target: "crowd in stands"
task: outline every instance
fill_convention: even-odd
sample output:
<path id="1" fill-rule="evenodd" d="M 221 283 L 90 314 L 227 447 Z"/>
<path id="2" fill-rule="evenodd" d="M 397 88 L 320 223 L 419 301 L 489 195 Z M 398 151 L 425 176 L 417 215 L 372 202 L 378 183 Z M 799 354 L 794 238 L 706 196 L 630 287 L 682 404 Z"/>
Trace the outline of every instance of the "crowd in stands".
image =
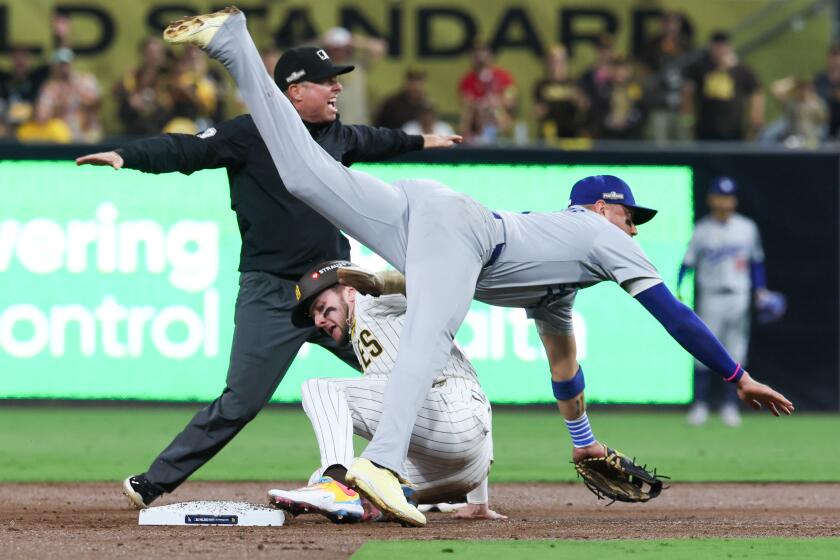
<path id="1" fill-rule="evenodd" d="M 471 54 L 471 68 L 455 83 L 461 114 L 441 116 L 427 86 L 427 71 L 413 66 L 405 72 L 402 84 L 376 108 L 370 106 L 368 91 L 370 69 L 388 53 L 385 40 L 357 35 L 341 27 L 330 29 L 318 40 L 336 64 L 353 64 L 356 70 L 343 76 L 338 106 L 342 121 L 406 129 L 410 133 L 462 134 L 472 144 L 493 144 L 503 139 L 521 142 L 536 139 L 548 142 L 567 139 L 683 141 L 688 140 L 740 140 L 781 143 L 791 147 L 811 147 L 840 136 L 840 44 L 830 47 L 825 70 L 816 76 L 783 76 L 763 88 L 752 68 L 740 61 L 727 32 L 714 32 L 704 45 L 696 45 L 690 25 L 679 12 L 665 13 L 660 33 L 644 45 L 635 59 L 618 53 L 612 36 L 600 37 L 595 63 L 577 76 L 571 74 L 568 50 L 563 45 L 552 45 L 544 56 L 544 74 L 533 84 L 520 84 L 515 72 L 497 65 L 487 44 L 476 44 Z M 27 49 L 13 48 L 6 71 L 0 72 L 0 137 L 29 141 L 56 142 L 98 142 L 105 136 L 100 118 L 102 96 L 114 96 L 120 130 L 107 131 L 112 134 L 145 135 L 167 132 L 195 133 L 224 118 L 235 94 L 220 75 L 208 67 L 207 58 L 194 48 L 168 50 L 159 38 L 149 37 L 139 45 L 136 67 L 128 69 L 111 87 L 103 87 L 93 75 L 77 70 L 73 51 L 68 48 L 69 22 L 59 14 L 53 18 L 54 51 L 46 64 L 35 65 Z M 766 124 L 765 90 L 779 102 L 780 118 Z M 270 48 L 261 53 L 270 73 L 281 52 Z M 533 115 L 521 114 L 526 94 L 530 96 Z"/>

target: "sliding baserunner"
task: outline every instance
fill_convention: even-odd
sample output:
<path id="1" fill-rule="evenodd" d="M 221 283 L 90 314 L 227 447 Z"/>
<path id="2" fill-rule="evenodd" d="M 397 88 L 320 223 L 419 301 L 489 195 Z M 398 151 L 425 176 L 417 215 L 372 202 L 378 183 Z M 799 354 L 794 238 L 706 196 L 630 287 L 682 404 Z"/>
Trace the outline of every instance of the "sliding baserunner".
<path id="1" fill-rule="evenodd" d="M 297 286 L 299 301 L 292 313 L 292 323 L 301 328 L 317 327 L 340 346 L 351 346 L 363 368 L 363 376 L 359 378 L 314 378 L 304 382 L 301 393 L 303 408 L 310 420 L 319 446 L 321 465 L 312 475 L 307 486 L 296 490 L 273 489 L 269 491 L 269 503 L 292 514 L 319 513 L 338 523 L 378 520 L 377 516 L 359 494 L 347 487 L 346 473 L 354 457 L 353 434 L 369 440 L 376 431 L 382 411 L 385 388 L 400 347 L 407 304 L 404 277 L 395 271 L 388 272 L 388 285 L 380 297 L 360 294 L 351 286 L 338 284 L 349 274 L 366 278 L 369 274 L 346 261 L 336 260 L 319 264 L 301 277 Z M 412 431 L 405 468 L 414 486 L 412 493 L 413 501 L 425 504 L 467 500 L 454 516 L 464 518 L 505 519 L 490 508 L 487 477 L 492 461 L 491 408 L 472 365 L 458 344 L 453 342 L 446 367 L 428 388 Z"/>
<path id="2" fill-rule="evenodd" d="M 694 357 L 738 387 L 739 398 L 755 407 L 765 406 L 775 415 L 792 413 L 794 405 L 781 394 L 754 379 L 736 363 L 697 316 L 672 295 L 633 238 L 637 226 L 651 219 L 656 211 L 637 206 L 628 185 L 614 176 L 590 176 L 573 185 L 570 208 L 560 212 L 522 214 L 491 211 L 476 201 L 432 180 L 405 180 L 389 184 L 367 174 L 342 167 L 313 142 L 291 106 L 267 74 L 247 30 L 245 18 L 235 7 L 211 15 L 186 18 L 170 25 L 163 35 L 170 42 L 196 44 L 225 65 L 235 80 L 288 190 L 345 232 L 371 248 L 406 276 L 408 306 L 400 351 L 385 392 L 383 413 L 372 441 L 347 472 L 347 480 L 370 498 L 377 506 L 404 523 L 423 526 L 426 518 L 406 500 L 400 485 L 412 427 L 431 382 L 445 367 L 455 332 L 461 324 L 473 298 L 495 305 L 525 308 L 535 321 L 549 360 L 553 389 L 575 445 L 571 456 L 577 464 L 606 455 L 621 460 L 594 438 L 585 413 L 583 374 L 575 358 L 575 342 L 567 318 L 575 291 L 603 281 L 613 281 L 639 301 Z"/>

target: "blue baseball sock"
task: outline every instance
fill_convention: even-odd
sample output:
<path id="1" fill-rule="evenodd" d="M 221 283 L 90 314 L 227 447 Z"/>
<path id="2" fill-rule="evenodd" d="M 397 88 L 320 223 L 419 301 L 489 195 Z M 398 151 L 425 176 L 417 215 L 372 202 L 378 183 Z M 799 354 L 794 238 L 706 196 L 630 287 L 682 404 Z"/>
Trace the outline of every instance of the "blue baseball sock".
<path id="1" fill-rule="evenodd" d="M 586 412 L 584 412 L 580 417 L 574 420 L 568 420 L 564 419 L 570 434 L 574 447 L 578 448 L 587 446 L 595 442 L 596 440 L 593 434 Z"/>

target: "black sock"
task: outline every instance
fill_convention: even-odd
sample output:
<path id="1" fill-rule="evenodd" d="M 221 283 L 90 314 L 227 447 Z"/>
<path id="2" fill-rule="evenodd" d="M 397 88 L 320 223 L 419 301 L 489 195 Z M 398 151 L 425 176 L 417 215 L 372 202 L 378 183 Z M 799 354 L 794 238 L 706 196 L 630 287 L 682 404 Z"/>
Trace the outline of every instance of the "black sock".
<path id="1" fill-rule="evenodd" d="M 345 477 L 347 472 L 347 468 L 340 464 L 335 464 L 328 467 L 322 474 L 322 476 L 327 476 L 345 485 L 347 484 Z"/>

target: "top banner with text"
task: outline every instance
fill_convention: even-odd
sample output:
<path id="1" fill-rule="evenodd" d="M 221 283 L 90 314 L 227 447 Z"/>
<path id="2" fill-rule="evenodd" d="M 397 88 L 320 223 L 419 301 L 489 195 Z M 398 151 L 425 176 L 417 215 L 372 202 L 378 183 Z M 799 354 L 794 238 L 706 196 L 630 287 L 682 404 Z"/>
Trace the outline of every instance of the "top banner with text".
<path id="1" fill-rule="evenodd" d="M 224 170 L 154 176 L 132 171 L 75 167 L 71 162 L 0 162 L 0 285 L 0 398 L 213 400 L 224 387 L 238 278 L 237 265 L 240 242 L 234 215 L 230 210 Z M 541 211 L 566 207 L 569 188 L 578 178 L 595 173 L 614 173 L 628 180 L 641 203 L 661 209 L 656 219 L 642 227 L 638 240 L 671 287 L 693 222 L 691 169 L 686 167 L 529 165 L 446 165 L 380 164 L 355 167 L 389 180 L 410 177 L 432 177 L 473 196 L 492 208 Z M 574 319 L 580 360 L 587 372 L 587 401 L 610 403 L 687 403 L 691 397 L 691 359 L 634 300 L 612 283 L 584 290 L 577 299 Z M 547 363 L 535 330 L 520 309 L 494 308 L 475 302 L 457 337 L 475 364 L 488 395 L 496 403 L 552 402 Z M 305 345 L 274 397 L 274 401 L 299 401 L 301 381 L 310 377 L 355 375 L 351 370 L 322 349 Z M 355 245 L 353 259 L 366 268 L 382 268 L 385 263 L 365 248 Z"/>
<path id="2" fill-rule="evenodd" d="M 598 39 L 605 33 L 615 36 L 618 53 L 634 58 L 661 30 L 661 14 L 668 9 L 683 12 L 697 48 L 703 46 L 713 31 L 733 30 L 737 47 L 752 43 L 754 47 L 743 59 L 756 70 L 763 85 L 787 75 L 811 75 L 823 68 L 832 33 L 832 17 L 812 0 L 709 0 L 690 2 L 686 0 L 559 0 L 547 1 L 469 0 L 285 0 L 281 1 L 243 0 L 235 3 L 247 13 L 250 30 L 259 48 L 274 46 L 284 49 L 306 42 L 316 42 L 323 33 L 338 24 L 357 34 L 380 37 L 388 42 L 387 55 L 374 64 L 361 56 L 356 65 L 365 67 L 367 88 L 372 108 L 399 89 L 405 69 L 418 66 L 428 71 L 428 93 L 440 112 L 454 117 L 460 110 L 457 88 L 459 78 L 471 68 L 471 48 L 478 39 L 491 45 L 499 64 L 513 73 L 519 93 L 517 118 L 532 121 L 532 87 L 544 74 L 543 57 L 552 45 L 562 42 L 569 50 L 572 75 L 578 76 L 596 61 Z M 110 91 L 126 72 L 139 65 L 138 45 L 147 36 L 158 36 L 172 19 L 218 9 L 230 3 L 206 0 L 143 0 L 128 2 L 109 0 L 0 0 L 0 65 L 11 66 L 7 56 L 16 45 L 29 49 L 37 60 L 48 61 L 54 47 L 50 21 L 53 9 L 66 15 L 70 23 L 69 46 L 76 52 L 75 67 L 95 74 L 103 91 Z M 105 95 L 102 116 L 108 130 L 120 131 L 115 98 Z M 243 108 L 231 103 L 229 115 L 238 114 Z M 358 80 L 358 72 L 341 77 L 346 81 Z"/>

